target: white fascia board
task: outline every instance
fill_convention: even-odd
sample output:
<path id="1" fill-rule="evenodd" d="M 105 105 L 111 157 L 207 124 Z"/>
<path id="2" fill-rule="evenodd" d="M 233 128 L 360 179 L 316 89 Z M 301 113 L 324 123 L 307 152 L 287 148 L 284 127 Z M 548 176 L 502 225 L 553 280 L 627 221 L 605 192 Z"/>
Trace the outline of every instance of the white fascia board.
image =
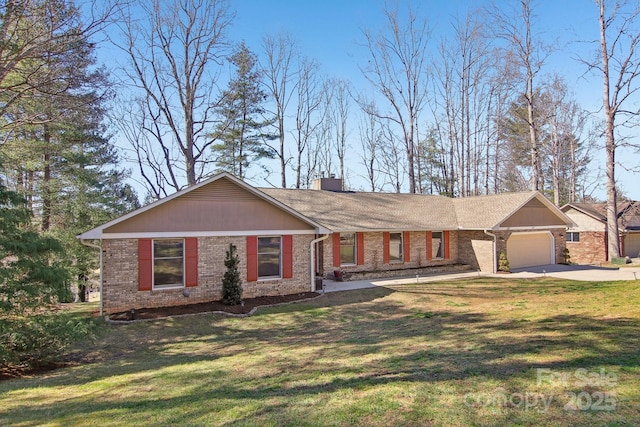
<path id="1" fill-rule="evenodd" d="M 125 233 L 105 233 L 100 236 L 103 240 L 114 239 L 118 239 L 163 238 L 176 238 L 199 237 L 232 237 L 256 235 L 268 236 L 283 235 L 313 235 L 318 234 L 316 230 L 238 230 L 234 231 L 200 231 L 178 232 L 147 232 Z"/>

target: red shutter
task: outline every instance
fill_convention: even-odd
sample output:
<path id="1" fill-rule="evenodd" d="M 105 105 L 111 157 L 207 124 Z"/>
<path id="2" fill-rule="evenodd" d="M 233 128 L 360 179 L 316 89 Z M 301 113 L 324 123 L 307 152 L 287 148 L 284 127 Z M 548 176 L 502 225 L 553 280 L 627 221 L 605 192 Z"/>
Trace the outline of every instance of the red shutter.
<path id="1" fill-rule="evenodd" d="M 444 231 L 443 234 L 444 255 L 444 259 L 449 259 L 450 257 L 450 232 L 448 231 Z"/>
<path id="2" fill-rule="evenodd" d="M 185 287 L 194 287 L 198 285 L 198 242 L 197 238 L 192 237 L 185 239 Z"/>
<path id="3" fill-rule="evenodd" d="M 247 282 L 253 282 L 257 281 L 258 277 L 258 262 L 257 255 L 258 247 L 257 236 L 247 236 L 246 250 L 247 256 Z"/>
<path id="4" fill-rule="evenodd" d="M 282 238 L 283 264 L 282 268 L 283 278 L 293 278 L 293 250 L 292 235 L 283 235 Z"/>
<path id="5" fill-rule="evenodd" d="M 340 247 L 340 233 L 333 233 L 333 265 L 338 268 L 341 264 Z"/>
<path id="6" fill-rule="evenodd" d="M 357 265 L 363 265 L 364 263 L 364 233 L 360 232 L 358 232 L 357 234 L 356 232 L 357 248 Z"/>
<path id="7" fill-rule="evenodd" d="M 389 232 L 383 232 L 383 263 L 388 264 L 390 260 L 390 253 L 389 249 L 390 243 L 390 236 Z"/>
<path id="8" fill-rule="evenodd" d="M 432 258 L 432 232 L 427 230 L 426 235 L 426 258 L 429 262 Z"/>
<path id="9" fill-rule="evenodd" d="M 138 239 L 138 291 L 148 291 L 152 289 L 153 260 L 152 257 L 152 239 Z"/>
<path id="10" fill-rule="evenodd" d="M 410 262 L 410 232 L 404 232 L 403 235 L 403 257 L 404 262 Z"/>

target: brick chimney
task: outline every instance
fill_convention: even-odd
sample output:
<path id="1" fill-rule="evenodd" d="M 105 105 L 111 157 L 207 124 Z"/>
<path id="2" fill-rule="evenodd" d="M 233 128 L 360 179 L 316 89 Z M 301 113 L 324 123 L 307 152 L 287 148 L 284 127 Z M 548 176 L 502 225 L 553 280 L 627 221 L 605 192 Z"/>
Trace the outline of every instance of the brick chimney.
<path id="1" fill-rule="evenodd" d="M 314 179 L 312 183 L 312 188 L 315 190 L 322 190 L 333 191 L 338 192 L 343 191 L 343 179 L 335 178 L 335 174 L 331 174 L 329 178 L 322 177 Z"/>

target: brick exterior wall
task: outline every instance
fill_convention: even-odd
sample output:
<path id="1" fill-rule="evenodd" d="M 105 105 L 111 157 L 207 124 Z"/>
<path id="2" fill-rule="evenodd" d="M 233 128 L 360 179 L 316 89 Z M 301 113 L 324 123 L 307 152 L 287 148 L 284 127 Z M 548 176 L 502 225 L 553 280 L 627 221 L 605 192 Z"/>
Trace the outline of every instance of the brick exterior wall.
<path id="1" fill-rule="evenodd" d="M 482 231 L 473 230 L 475 231 L 460 231 L 458 234 L 458 251 L 460 262 L 469 265 L 472 269 L 490 273 L 494 272 L 494 265 L 495 261 L 493 253 L 493 238 Z"/>
<path id="2" fill-rule="evenodd" d="M 606 262 L 606 238 L 604 232 L 596 231 L 579 231 L 580 241 L 578 242 L 567 242 L 566 246 L 569 250 L 570 259 L 572 263 L 581 264 L 598 264 Z"/>
<path id="3" fill-rule="evenodd" d="M 493 238 L 482 231 L 461 231 L 458 238 L 459 244 L 458 251 L 461 263 L 467 264 L 473 269 L 479 269 L 484 272 L 490 272 L 495 271 L 501 250 L 507 253 L 507 240 L 513 232 L 509 231 L 498 231 L 492 232 L 496 237 L 495 259 L 492 255 Z M 554 238 L 555 263 L 565 263 L 563 253 L 566 243 L 564 230 L 553 229 L 549 230 Z"/>
<path id="4" fill-rule="evenodd" d="M 449 265 L 458 263 L 458 232 L 454 231 L 450 232 L 450 259 L 435 259 L 428 261 L 426 258 L 426 231 L 412 231 L 410 234 L 410 261 L 399 263 L 395 262 L 389 263 L 383 263 L 383 232 L 370 232 L 364 233 L 364 265 L 343 265 L 338 267 L 333 265 L 333 247 L 332 238 L 322 241 L 323 247 L 321 252 L 323 255 L 323 269 L 324 277 L 332 278 L 334 270 L 339 270 L 348 274 L 358 272 L 383 272 L 403 270 L 409 270 L 426 267 Z M 362 275 L 357 275 L 353 277 L 359 277 Z"/>
<path id="5" fill-rule="evenodd" d="M 243 298 L 249 298 L 259 296 L 267 296 L 291 294 L 310 291 L 309 260 L 309 245 L 314 235 L 293 235 L 293 277 L 289 279 L 274 279 L 246 283 L 246 237 L 198 237 L 198 286 L 186 288 L 145 291 L 138 291 L 138 239 L 125 239 L 103 240 L 103 307 L 108 314 L 134 309 L 182 305 L 222 300 L 222 279 L 226 268 L 224 264 L 225 253 L 230 243 L 236 246 L 239 259 L 239 270 L 243 284 Z"/>

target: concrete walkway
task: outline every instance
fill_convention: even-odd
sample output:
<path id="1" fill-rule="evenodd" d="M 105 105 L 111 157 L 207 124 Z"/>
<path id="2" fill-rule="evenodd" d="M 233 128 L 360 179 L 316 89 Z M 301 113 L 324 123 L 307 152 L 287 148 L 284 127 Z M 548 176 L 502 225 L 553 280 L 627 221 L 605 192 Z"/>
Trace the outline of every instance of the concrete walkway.
<path id="1" fill-rule="evenodd" d="M 526 268 L 515 270 L 510 274 L 494 274 L 478 272 L 446 273 L 429 275 L 425 276 L 367 280 L 338 282 L 326 279 L 323 281 L 324 287 L 324 292 L 331 292 L 352 290 L 376 287 L 383 287 L 395 285 L 432 282 L 484 277 L 493 277 L 498 279 L 515 278 L 535 278 L 547 276 L 580 281 L 601 281 L 640 280 L 640 265 L 636 266 L 617 268 L 590 266 L 570 266 L 557 264 Z"/>

